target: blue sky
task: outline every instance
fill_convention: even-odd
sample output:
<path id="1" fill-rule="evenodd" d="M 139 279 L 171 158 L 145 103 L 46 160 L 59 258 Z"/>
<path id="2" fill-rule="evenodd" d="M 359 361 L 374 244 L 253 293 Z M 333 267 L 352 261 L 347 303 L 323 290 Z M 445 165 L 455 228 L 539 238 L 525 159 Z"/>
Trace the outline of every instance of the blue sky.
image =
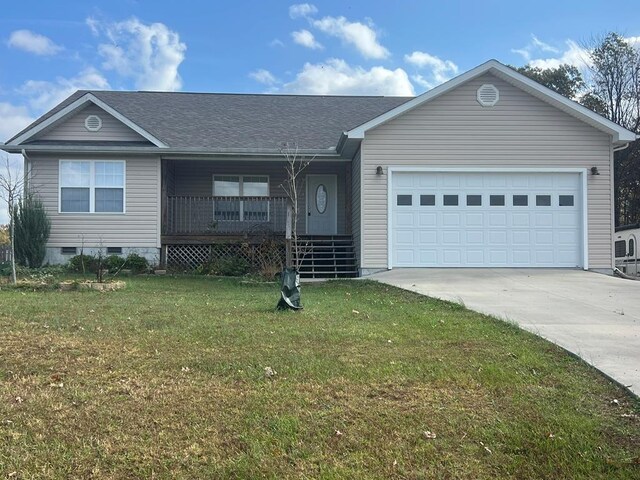
<path id="1" fill-rule="evenodd" d="M 410 95 L 420 93 L 491 58 L 515 65 L 532 64 L 544 67 L 566 62 L 580 65 L 585 54 L 581 46 L 592 37 L 614 30 L 640 41 L 640 12 L 635 1 L 470 1 L 317 1 L 306 3 L 275 1 L 151 1 L 117 0 L 94 2 L 87 0 L 34 1 L 4 2 L 0 19 L 0 142 L 5 140 L 77 89 L 113 89 L 280 93 Z"/>

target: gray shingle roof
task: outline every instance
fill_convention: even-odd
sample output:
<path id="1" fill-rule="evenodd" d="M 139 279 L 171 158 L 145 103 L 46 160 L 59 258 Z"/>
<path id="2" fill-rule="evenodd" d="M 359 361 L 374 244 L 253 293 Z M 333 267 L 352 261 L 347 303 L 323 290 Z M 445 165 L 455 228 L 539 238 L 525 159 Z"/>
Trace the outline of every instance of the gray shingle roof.
<path id="1" fill-rule="evenodd" d="M 284 142 L 295 142 L 301 149 L 329 149 L 336 146 L 342 132 L 364 123 L 409 100 L 411 97 L 338 96 L 317 96 L 148 92 L 98 91 L 79 91 L 29 126 L 23 132 L 37 125 L 86 93 L 91 93 L 172 148 L 196 148 L 204 150 L 212 150 L 230 148 L 253 149 L 276 149 Z"/>

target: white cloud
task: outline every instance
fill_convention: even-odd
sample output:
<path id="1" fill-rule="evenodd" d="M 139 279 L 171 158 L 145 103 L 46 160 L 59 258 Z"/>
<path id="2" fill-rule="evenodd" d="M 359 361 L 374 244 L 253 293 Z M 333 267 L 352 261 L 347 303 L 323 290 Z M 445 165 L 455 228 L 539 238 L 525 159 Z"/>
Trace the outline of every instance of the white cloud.
<path id="1" fill-rule="evenodd" d="M 265 69 L 259 69 L 254 71 L 249 74 L 249 77 L 255 80 L 260 83 L 267 85 L 272 85 L 277 83 L 277 79 L 273 75 L 272 73 Z"/>
<path id="2" fill-rule="evenodd" d="M 521 48 L 517 49 L 512 49 L 511 52 L 521 55 L 526 62 L 529 62 L 535 52 L 546 52 L 558 54 L 560 50 L 553 46 L 540 40 L 533 34 L 531 36 L 531 41 L 525 46 Z"/>
<path id="3" fill-rule="evenodd" d="M 92 29 L 106 36 L 110 42 L 100 44 L 98 50 L 101 56 L 105 59 L 102 65 L 104 69 L 113 70 L 124 77 L 133 78 L 136 88 L 141 90 L 168 91 L 180 90 L 182 86 L 182 80 L 179 74 L 178 69 L 185 57 L 186 45 L 180 41 L 179 34 L 171 30 L 163 23 L 143 24 L 137 18 L 133 17 L 129 20 L 108 24 L 103 24 L 92 19 L 86 21 Z"/>
<path id="4" fill-rule="evenodd" d="M 8 43 L 10 47 L 15 48 L 38 55 L 45 56 L 55 55 L 64 49 L 62 47 L 56 44 L 50 39 L 47 37 L 28 30 L 18 30 L 11 33 Z"/>
<path id="5" fill-rule="evenodd" d="M 640 49 L 640 36 L 634 36 L 630 37 L 626 37 L 625 39 L 629 44 L 635 48 L 636 48 Z"/>
<path id="6" fill-rule="evenodd" d="M 431 88 L 445 82 L 457 74 L 459 70 L 458 66 L 451 60 L 443 60 L 438 57 L 425 52 L 415 51 L 404 56 L 405 61 L 421 69 L 429 69 L 429 79 L 420 73 L 412 76 L 413 81 L 426 88 Z"/>
<path id="7" fill-rule="evenodd" d="M 311 20 L 313 26 L 326 34 L 339 38 L 345 43 L 352 45 L 366 58 L 377 59 L 383 59 L 389 57 L 390 53 L 387 49 L 378 42 L 376 31 L 373 28 L 373 24 L 368 25 L 358 22 L 351 22 L 342 16 L 339 17 L 325 17 L 320 20 Z"/>
<path id="8" fill-rule="evenodd" d="M 100 72 L 93 68 L 87 68 L 75 77 L 69 78 L 59 77 L 54 81 L 46 81 L 30 80 L 26 82 L 20 87 L 19 92 L 27 97 L 30 106 L 34 111 L 43 112 L 48 110 L 59 103 L 77 90 L 96 90 L 109 89 L 110 85 L 106 79 Z"/>
<path id="9" fill-rule="evenodd" d="M 305 29 L 299 31 L 295 31 L 291 34 L 294 42 L 302 46 L 312 49 L 322 49 L 323 47 L 315 38 L 313 34 L 309 31 Z"/>
<path id="10" fill-rule="evenodd" d="M 552 68 L 556 68 L 564 64 L 572 65 L 582 70 L 584 70 L 589 64 L 589 51 L 586 49 L 581 47 L 574 40 L 566 40 L 565 45 L 566 46 L 565 50 L 558 52 L 559 56 L 544 58 L 531 58 L 528 62 L 531 66 L 543 69 Z"/>
<path id="11" fill-rule="evenodd" d="M 274 38 L 269 44 L 270 47 L 284 47 L 284 44 L 281 40 L 277 38 Z"/>
<path id="12" fill-rule="evenodd" d="M 325 95 L 376 95 L 399 96 L 414 96 L 414 89 L 405 71 L 400 68 L 392 70 L 379 66 L 367 70 L 360 67 L 352 67 L 343 60 L 339 59 L 330 59 L 325 62 L 316 64 L 306 63 L 293 81 L 284 85 L 281 90 L 286 93 Z"/>
<path id="13" fill-rule="evenodd" d="M 28 110 L 25 106 L 18 106 L 5 102 L 0 102 L 0 124 L 0 141 L 2 142 L 6 141 L 32 122 L 34 119 L 30 114 Z"/>
<path id="14" fill-rule="evenodd" d="M 524 47 L 517 49 L 512 49 L 511 51 L 521 56 L 528 65 L 544 69 L 551 68 L 556 68 L 563 64 L 567 64 L 575 66 L 582 70 L 586 68 L 589 62 L 588 55 L 588 50 L 579 46 L 578 43 L 570 39 L 565 41 L 564 48 L 558 48 L 542 41 L 532 34 L 532 40 Z"/>
<path id="15" fill-rule="evenodd" d="M 303 4 L 294 4 L 289 7 L 289 14 L 292 19 L 301 18 L 307 18 L 317 13 L 319 9 L 312 4 L 305 3 Z"/>

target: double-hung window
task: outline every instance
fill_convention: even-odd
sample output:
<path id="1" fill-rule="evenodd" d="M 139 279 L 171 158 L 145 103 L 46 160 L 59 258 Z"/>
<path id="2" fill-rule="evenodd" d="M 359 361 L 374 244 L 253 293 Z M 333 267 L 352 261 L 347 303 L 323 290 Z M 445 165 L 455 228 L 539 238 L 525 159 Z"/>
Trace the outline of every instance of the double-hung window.
<path id="1" fill-rule="evenodd" d="M 65 213 L 125 213 L 125 161 L 117 161 L 61 160 L 59 166 L 59 184 L 60 212 Z"/>
<path id="2" fill-rule="evenodd" d="M 269 180 L 267 176 L 221 176 L 215 175 L 213 179 L 213 193 L 215 197 L 215 203 L 214 216 L 215 220 L 230 221 L 244 221 L 265 222 L 269 220 L 269 197 Z"/>

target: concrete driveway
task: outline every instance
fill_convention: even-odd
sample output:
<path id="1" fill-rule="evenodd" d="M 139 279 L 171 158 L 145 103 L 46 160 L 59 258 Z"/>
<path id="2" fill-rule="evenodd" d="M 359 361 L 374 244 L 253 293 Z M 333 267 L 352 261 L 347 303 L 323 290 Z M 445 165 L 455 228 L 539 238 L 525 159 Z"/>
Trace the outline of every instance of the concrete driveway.
<path id="1" fill-rule="evenodd" d="M 372 279 L 433 297 L 465 304 L 470 309 L 515 322 L 523 328 L 539 335 L 578 355 L 586 361 L 633 391 L 636 395 L 640 395 L 640 281 L 626 280 L 601 274 L 576 270 L 542 269 L 397 269 L 373 275 Z"/>

